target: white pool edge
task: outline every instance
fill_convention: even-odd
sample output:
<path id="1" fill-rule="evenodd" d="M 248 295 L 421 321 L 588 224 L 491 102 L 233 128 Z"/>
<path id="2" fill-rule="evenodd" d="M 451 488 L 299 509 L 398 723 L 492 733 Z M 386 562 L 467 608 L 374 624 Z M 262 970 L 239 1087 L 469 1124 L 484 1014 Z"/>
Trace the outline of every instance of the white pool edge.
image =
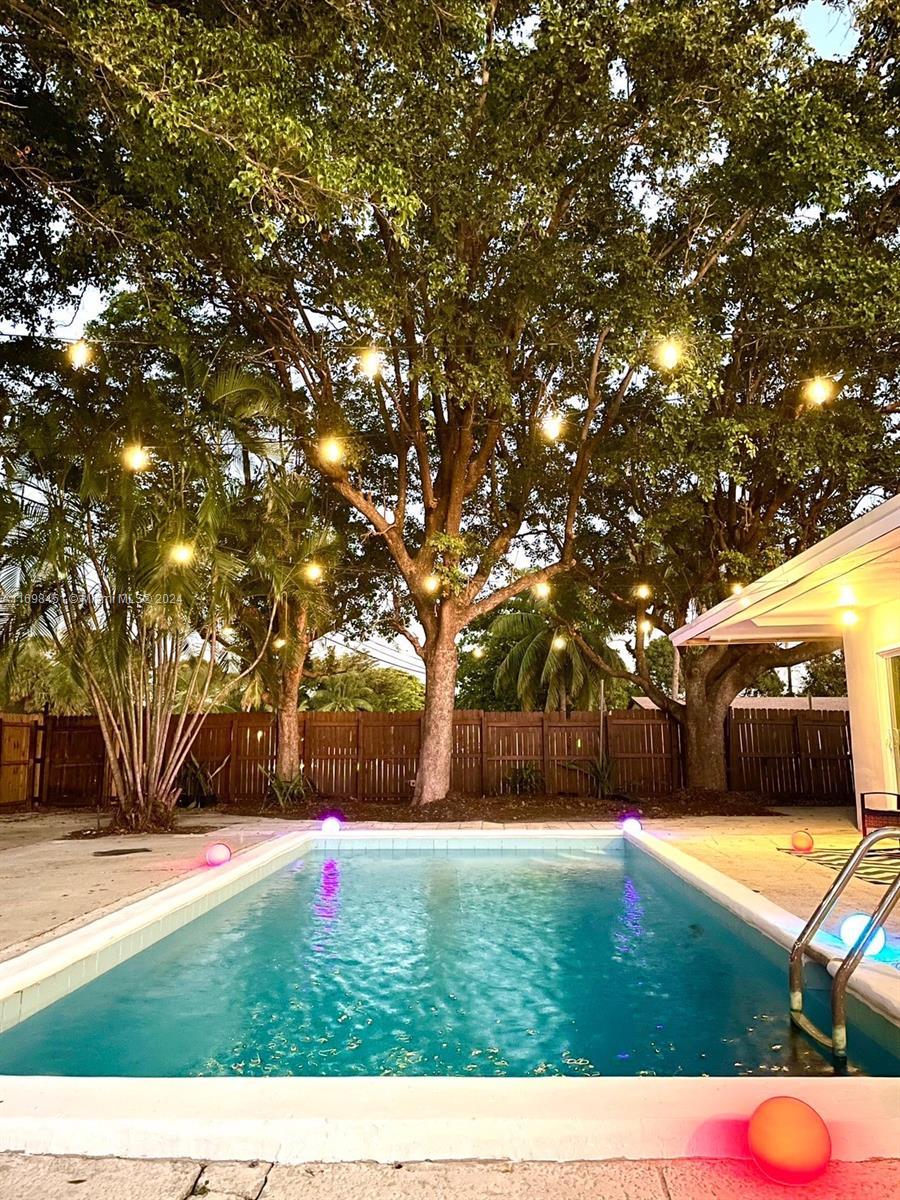
<path id="1" fill-rule="evenodd" d="M 280 1162 L 489 1158 L 564 1160 L 621 1158 L 746 1157 L 745 1122 L 756 1105 L 769 1096 L 788 1093 L 810 1102 L 830 1125 L 835 1159 L 851 1161 L 896 1156 L 900 1138 L 900 1080 L 870 1078 L 691 1078 L 487 1079 L 435 1078 L 107 1079 L 0 1076 L 0 1151 L 145 1157 L 256 1158 Z M 240 853 L 226 867 L 202 871 L 0 965 L 0 1012 L 12 996 L 26 997 L 27 1016 L 250 885 L 318 842 L 328 849 L 350 841 L 484 843 L 489 841 L 570 840 L 599 841 L 622 836 L 618 830 L 398 830 L 349 830 L 326 840 L 313 831 L 285 835 Z M 624 836 L 691 885 L 778 943 L 789 946 L 803 922 L 768 900 L 645 832 Z M 863 967 L 855 990 L 868 1003 L 897 1021 L 900 1008 L 882 976 Z"/>

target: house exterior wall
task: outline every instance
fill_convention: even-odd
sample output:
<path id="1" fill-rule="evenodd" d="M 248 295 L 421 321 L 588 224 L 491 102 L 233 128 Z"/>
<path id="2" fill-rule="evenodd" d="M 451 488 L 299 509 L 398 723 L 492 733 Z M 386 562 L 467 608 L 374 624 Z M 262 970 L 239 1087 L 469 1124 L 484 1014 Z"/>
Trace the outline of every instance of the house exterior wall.
<path id="1" fill-rule="evenodd" d="M 898 598 L 867 609 L 860 609 L 858 625 L 846 628 L 843 638 L 849 698 L 855 785 L 858 803 L 862 791 L 900 791 L 897 763 L 897 716 L 893 711 L 890 690 L 890 656 L 900 653 L 900 596 Z M 870 806 L 881 807 L 884 803 L 876 799 Z"/>

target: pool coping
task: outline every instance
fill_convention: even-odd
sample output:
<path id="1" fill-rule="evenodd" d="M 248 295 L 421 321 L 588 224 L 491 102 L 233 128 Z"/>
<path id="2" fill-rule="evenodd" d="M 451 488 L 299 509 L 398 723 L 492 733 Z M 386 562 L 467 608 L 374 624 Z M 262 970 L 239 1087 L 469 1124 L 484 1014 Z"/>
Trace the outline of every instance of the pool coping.
<path id="1" fill-rule="evenodd" d="M 498 1079 L 358 1077 L 348 1078 L 71 1078 L 47 1076 L 0 1076 L 0 1151 L 150 1157 L 256 1158 L 284 1162 L 458 1158 L 581 1159 L 719 1156 L 746 1157 L 745 1120 L 762 1099 L 788 1091 L 812 1104 L 830 1124 L 835 1159 L 856 1160 L 893 1156 L 900 1141 L 900 1080 L 879 1078 L 689 1077 Z M 470 844 L 629 840 L 698 890 L 782 946 L 791 946 L 802 919 L 647 832 L 611 829 L 436 829 L 348 830 L 326 837 L 314 830 L 285 834 L 240 852 L 224 867 L 204 869 L 0 964 L 0 1030 L 18 1022 L 246 888 L 312 846 L 334 849 L 352 842 Z M 877 1012 L 900 1024 L 900 976 L 865 963 L 854 976 L 852 991 Z M 816 951 L 828 963 L 835 962 L 835 939 L 817 938 Z"/>

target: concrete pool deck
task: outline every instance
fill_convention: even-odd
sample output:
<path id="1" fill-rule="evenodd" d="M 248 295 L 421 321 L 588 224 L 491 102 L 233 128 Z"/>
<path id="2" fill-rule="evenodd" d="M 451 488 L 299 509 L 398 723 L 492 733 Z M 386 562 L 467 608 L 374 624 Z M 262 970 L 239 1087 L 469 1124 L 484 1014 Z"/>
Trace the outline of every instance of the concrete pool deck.
<path id="1" fill-rule="evenodd" d="M 432 1200 L 638 1200 L 774 1200 L 801 1195 L 807 1200 L 881 1200 L 900 1191 L 900 1163 L 887 1161 L 853 1164 L 833 1163 L 820 1180 L 799 1190 L 768 1183 L 749 1163 L 715 1160 L 503 1163 L 317 1164 L 286 1166 L 263 1162 L 210 1164 L 189 1160 L 126 1160 L 0 1154 L 0 1195 L 26 1200 L 65 1200 L 114 1197 L 118 1200 L 184 1200 L 201 1196 L 208 1200 Z"/>
<path id="2" fill-rule="evenodd" d="M 461 1159 L 514 1157 L 524 1162 L 418 1163 L 398 1169 L 373 1163 L 313 1164 L 322 1154 L 322 1141 L 310 1140 L 298 1157 L 283 1159 L 281 1145 L 266 1144 L 250 1129 L 242 1142 L 233 1135 L 213 1147 L 195 1143 L 190 1132 L 197 1098 L 180 1114 L 171 1107 L 171 1096 L 156 1109 L 165 1119 L 166 1137 L 155 1149 L 136 1149 L 110 1139 L 107 1119 L 90 1122 L 98 1135 L 88 1144 L 68 1145 L 54 1137 L 6 1141 L 11 1151 L 30 1147 L 36 1155 L 0 1154 L 0 1193 L 39 1198 L 91 1194 L 81 1181 L 96 1181 L 93 1194 L 167 1198 L 170 1179 L 176 1196 L 252 1196 L 253 1200 L 287 1200 L 295 1196 L 498 1196 L 648 1197 L 681 1200 L 689 1197 L 778 1196 L 796 1193 L 764 1183 L 747 1164 L 734 1160 L 746 1150 L 734 1140 L 715 1163 L 688 1158 L 665 1162 L 635 1155 L 641 1162 L 610 1161 L 610 1153 L 623 1154 L 621 1141 L 598 1147 L 598 1126 L 564 1162 L 537 1161 L 557 1157 L 538 1144 L 514 1149 L 514 1126 L 502 1132 L 497 1101 L 485 1107 L 482 1120 L 499 1134 L 487 1152 L 461 1154 Z M 182 879 L 193 888 L 204 848 L 212 839 L 225 838 L 240 851 L 284 833 L 300 834 L 311 825 L 272 819 L 236 819 L 210 813 L 187 816 L 186 824 L 204 826 L 204 832 L 164 837 L 55 841 L 73 827 L 72 814 L 49 815 L 19 823 L 0 822 L 0 928 L 9 940 L 0 958 L 42 943 L 141 897 L 161 896 Z M 835 874 L 818 864 L 782 853 L 794 828 L 807 827 L 820 845 L 849 850 L 858 837 L 840 812 L 800 810 L 761 818 L 695 818 L 648 823 L 648 832 L 684 854 L 805 917 Z M 203 1162 L 194 1159 L 133 1161 L 110 1158 L 77 1159 L 45 1156 L 45 1151 L 88 1154 L 247 1155 L 258 1152 L 279 1159 L 253 1193 L 202 1181 Z M 803 1192 L 812 1197 L 892 1194 L 900 1166 L 892 1160 L 834 1165 L 825 1181 Z M 892 1124 L 891 1094 L 900 1102 L 896 1081 L 836 1080 L 829 1087 L 829 1124 L 852 1111 L 861 1131 L 865 1095 Z M 843 1132 L 834 1151 L 842 1159 L 870 1159 L 893 1152 L 893 1140 L 865 1150 Z M 118 1081 L 109 1081 L 103 1090 L 108 1116 L 136 1129 L 140 1122 L 115 1095 Z M 610 822 L 539 823 L 540 832 L 558 829 L 576 837 L 590 831 L 613 832 Z M 27 1122 L 40 1110 L 29 1100 L 31 1085 L 23 1080 L 18 1110 L 10 1095 L 9 1117 Z M 860 882 L 848 899 L 853 907 L 872 908 L 882 888 Z M 654 1138 L 649 1154 L 680 1154 L 685 1150 Z M 145 848 L 145 853 L 96 858 L 96 850 Z M 616 1109 L 607 1108 L 604 1124 L 622 1111 L 624 1085 L 616 1084 Z M 355 824 L 352 829 L 411 832 L 414 827 Z M 69 1121 L 85 1116 L 74 1084 Z M 478 821 L 473 827 L 497 832 L 524 828 Z M 472 826 L 425 823 L 418 830 L 466 830 Z M 747 1081 L 742 1081 L 740 1113 L 753 1108 Z M 55 896 L 35 880 L 50 876 L 64 892 Z M 372 1146 L 337 1158 L 373 1159 Z M 417 1157 L 418 1146 L 407 1141 L 396 1157 Z M 665 1111 L 683 1112 L 684 1102 L 670 1095 Z M 67 1080 L 53 1084 L 61 1113 Z M 691 1141 L 687 1154 L 710 1154 L 710 1148 Z M 276 848 L 258 845 L 241 864 Z M 121 1170 L 129 1186 L 105 1182 Z M 856 1089 L 835 1107 L 845 1082 Z M 567 1128 L 578 1123 L 579 1105 L 569 1113 Z M 809 1081 L 795 1080 L 790 1090 L 799 1095 Z M 24 896 L 30 902 L 15 916 L 16 899 Z M 163 1081 L 143 1080 L 139 1093 Z M 656 1127 L 644 1106 L 643 1123 Z M 4 913 L 15 917 L 10 935 Z M 439 1161 L 452 1153 L 422 1155 Z M 580 1162 L 591 1155 L 607 1161 Z M 665 1089 L 677 1080 L 659 1080 Z"/>
<path id="3" fill-rule="evenodd" d="M 200 867 L 205 846 L 222 837 L 238 851 L 280 834 L 315 828 L 314 823 L 263 817 L 236 817 L 216 812 L 182 814 L 181 826 L 205 828 L 203 833 L 62 840 L 74 830 L 90 827 L 96 820 L 91 813 L 62 813 L 0 815 L 0 961 L 188 875 Z M 835 877 L 834 871 L 818 863 L 785 853 L 795 828 L 809 829 L 818 848 L 850 851 L 859 839 L 848 809 L 787 808 L 768 815 L 748 817 L 688 817 L 646 822 L 648 831 L 805 920 Z M 392 824 L 357 822 L 347 828 L 380 830 L 445 829 L 613 829 L 612 822 L 558 822 L 508 824 L 487 822 Z M 844 916 L 856 911 L 871 911 L 884 890 L 881 886 L 854 879 L 824 927 L 835 935 Z M 900 906 L 887 924 L 889 945 L 900 965 Z M 107 851 L 138 850 L 119 857 Z"/>

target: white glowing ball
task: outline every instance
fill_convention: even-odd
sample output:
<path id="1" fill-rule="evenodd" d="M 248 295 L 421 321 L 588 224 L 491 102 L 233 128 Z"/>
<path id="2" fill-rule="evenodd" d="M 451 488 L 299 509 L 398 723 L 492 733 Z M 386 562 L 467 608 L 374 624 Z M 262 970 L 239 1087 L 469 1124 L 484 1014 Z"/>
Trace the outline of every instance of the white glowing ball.
<path id="1" fill-rule="evenodd" d="M 223 865 L 229 861 L 232 856 L 232 852 L 229 846 L 224 843 L 216 843 L 208 847 L 205 856 L 207 864 L 213 867 Z"/>
<path id="2" fill-rule="evenodd" d="M 641 821 L 636 817 L 631 816 L 624 819 L 621 827 L 623 832 L 632 833 L 641 833 L 643 828 Z"/>
<path id="3" fill-rule="evenodd" d="M 840 939 L 849 950 L 853 947 L 869 923 L 870 919 L 868 915 L 863 913 L 857 913 L 845 918 L 840 927 Z M 878 927 L 865 952 L 864 957 L 875 957 L 885 948 L 886 940 L 883 928 Z"/>
<path id="4" fill-rule="evenodd" d="M 329 816 L 323 819 L 321 826 L 321 832 L 324 834 L 338 834 L 341 830 L 341 822 L 339 818 L 335 816 Z"/>

